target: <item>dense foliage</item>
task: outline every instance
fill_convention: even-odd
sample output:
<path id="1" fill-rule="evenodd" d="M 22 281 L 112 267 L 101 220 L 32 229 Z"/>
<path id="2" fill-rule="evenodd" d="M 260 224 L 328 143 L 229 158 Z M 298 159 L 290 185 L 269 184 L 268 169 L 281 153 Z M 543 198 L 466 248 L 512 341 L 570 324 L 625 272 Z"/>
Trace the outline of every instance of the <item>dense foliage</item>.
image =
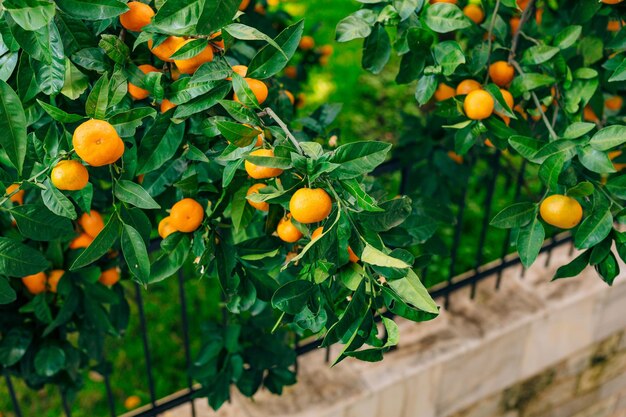
<path id="1" fill-rule="evenodd" d="M 290 128 L 300 75 L 288 70 L 283 78 L 278 77 L 296 54 L 300 54 L 297 72 L 327 55 L 303 36 L 304 22 L 292 22 L 284 12 L 265 19 L 261 2 L 168 0 L 145 4 L 112 0 L 30 0 L 25 2 L 5 0 L 0 9 L 0 104 L 0 177 L 4 196 L 0 204 L 0 365 L 35 389 L 52 382 L 71 394 L 81 387 L 84 371 L 110 372 L 102 354 L 105 336 L 122 336 L 129 320 L 129 308 L 120 278 L 132 280 L 143 287 L 169 278 L 183 268 L 188 279 L 198 277 L 197 284 L 221 287 L 225 320 L 205 325 L 204 344 L 189 373 L 204 386 L 201 392 L 215 409 L 229 398 L 231 383 L 247 396 L 264 386 L 276 394 L 294 381 L 291 333 L 324 338 L 324 345 L 345 344 L 337 362 L 349 356 L 374 361 L 398 341 L 397 326 L 384 317 L 385 336 L 379 335 L 376 316 L 385 309 L 414 321 L 432 319 L 439 310 L 411 268 L 415 257 L 402 248 L 419 231 L 416 224 L 403 221 L 418 208 L 409 198 L 389 196 L 367 174 L 386 160 L 390 145 L 379 142 L 355 142 L 339 146 L 330 127 L 341 107 L 329 103 L 301 120 L 298 132 Z"/>

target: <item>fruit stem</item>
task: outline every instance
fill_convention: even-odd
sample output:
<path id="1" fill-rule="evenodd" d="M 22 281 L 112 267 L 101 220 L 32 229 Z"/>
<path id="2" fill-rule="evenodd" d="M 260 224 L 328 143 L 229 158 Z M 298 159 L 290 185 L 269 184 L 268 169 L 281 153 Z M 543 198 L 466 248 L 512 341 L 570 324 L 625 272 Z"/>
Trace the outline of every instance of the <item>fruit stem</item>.
<path id="1" fill-rule="evenodd" d="M 268 107 L 264 109 L 265 114 L 271 117 L 282 129 L 301 155 L 304 155 L 303 151 L 299 143 L 293 134 L 289 130 L 287 126 L 271 108 Z"/>
<path id="2" fill-rule="evenodd" d="M 511 46 L 511 48 L 508 59 L 509 64 L 511 64 L 515 56 L 519 40 L 520 35 L 522 31 L 524 25 L 528 20 L 531 14 L 534 10 L 535 2 L 537 0 L 530 0 L 527 5 L 522 14 L 517 30 L 514 35 Z"/>

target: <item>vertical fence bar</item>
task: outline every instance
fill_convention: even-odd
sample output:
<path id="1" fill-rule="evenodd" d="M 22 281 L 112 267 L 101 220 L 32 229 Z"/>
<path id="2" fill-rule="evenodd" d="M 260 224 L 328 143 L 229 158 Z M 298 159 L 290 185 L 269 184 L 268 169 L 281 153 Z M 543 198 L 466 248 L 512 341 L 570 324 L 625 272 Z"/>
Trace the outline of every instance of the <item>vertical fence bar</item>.
<path id="1" fill-rule="evenodd" d="M 62 404 L 63 409 L 66 417 L 71 417 L 71 410 L 68 402 L 67 401 L 67 397 L 65 393 L 61 392 Z"/>
<path id="2" fill-rule="evenodd" d="M 9 393 L 11 400 L 14 412 L 17 417 L 22 417 L 21 407 L 20 406 L 10 377 L 7 371 L 4 371 L 4 374 Z"/>
<path id="3" fill-rule="evenodd" d="M 142 296 L 141 293 L 141 288 L 139 284 L 135 282 L 135 292 L 140 321 L 140 329 L 141 329 L 145 360 L 146 364 L 146 371 L 150 395 L 152 406 L 156 406 L 156 396 L 152 371 L 151 354 L 148 341 L 146 321 L 145 316 Z"/>
<path id="4" fill-rule="evenodd" d="M 457 216 L 457 223 L 455 229 L 452 247 L 451 250 L 450 263 L 448 277 L 447 281 L 448 285 L 451 285 L 456 272 L 455 269 L 458 251 L 458 249 L 460 242 L 463 225 L 463 220 L 465 208 L 465 204 L 467 189 L 467 183 L 466 186 L 462 187 L 462 191 L 459 204 L 459 208 Z M 448 309 L 450 304 L 450 293 L 447 291 L 444 301 L 444 308 Z"/>
<path id="5" fill-rule="evenodd" d="M 521 194 L 522 184 L 523 186 L 525 172 L 526 168 L 526 160 L 524 159 L 521 166 L 517 177 L 516 184 L 513 201 L 517 202 Z M 508 253 L 508 248 L 510 244 L 511 235 L 511 231 L 512 230 L 508 229 L 505 239 L 503 243 L 502 252 L 500 259 L 501 266 L 503 264 Z M 497 290 L 500 288 L 503 271 L 505 269 L 500 268 L 497 275 L 495 289 Z"/>
<path id="6" fill-rule="evenodd" d="M 180 299 L 181 309 L 181 318 L 183 334 L 184 351 L 185 355 L 185 361 L 187 369 L 191 369 L 191 353 L 189 333 L 188 314 L 185 289 L 184 285 L 185 279 L 181 268 L 178 273 L 178 282 Z M 189 390 L 193 391 L 193 381 L 188 373 L 187 382 Z M 191 401 L 192 416 L 196 417 L 195 401 Z"/>
<path id="7" fill-rule="evenodd" d="M 115 408 L 115 405 L 114 398 L 111 386 L 110 381 L 109 373 L 107 371 L 104 376 L 104 381 L 107 395 L 107 399 L 110 413 L 111 417 L 115 417 L 117 416 Z"/>
<path id="8" fill-rule="evenodd" d="M 478 268 L 482 265 L 484 254 L 484 249 L 491 213 L 493 198 L 500 168 L 500 151 L 498 150 L 494 155 L 491 162 L 492 174 L 485 199 L 485 205 L 486 209 L 484 214 L 479 240 L 474 271 L 478 274 Z M 476 293 L 477 285 L 477 281 L 474 281 L 471 286 L 471 291 L 470 298 L 474 300 Z"/>

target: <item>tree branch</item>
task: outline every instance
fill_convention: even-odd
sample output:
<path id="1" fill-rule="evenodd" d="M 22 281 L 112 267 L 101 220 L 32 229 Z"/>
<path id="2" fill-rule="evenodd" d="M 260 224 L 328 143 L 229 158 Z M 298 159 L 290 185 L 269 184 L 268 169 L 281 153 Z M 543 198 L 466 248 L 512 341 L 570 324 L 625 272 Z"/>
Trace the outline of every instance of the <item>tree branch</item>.
<path id="1" fill-rule="evenodd" d="M 289 130 L 287 126 L 271 108 L 267 107 L 263 111 L 260 115 L 264 113 L 273 119 L 281 128 L 296 148 L 301 155 L 303 155 L 303 151 L 298 141 Z"/>
<path id="2" fill-rule="evenodd" d="M 515 55 L 519 42 L 519 38 L 522 31 L 523 27 L 528 20 L 530 16 L 534 10 L 536 0 L 530 0 L 527 5 L 521 16 L 519 25 L 517 30 L 513 37 L 511 48 L 508 59 L 510 65 L 515 57 Z"/>

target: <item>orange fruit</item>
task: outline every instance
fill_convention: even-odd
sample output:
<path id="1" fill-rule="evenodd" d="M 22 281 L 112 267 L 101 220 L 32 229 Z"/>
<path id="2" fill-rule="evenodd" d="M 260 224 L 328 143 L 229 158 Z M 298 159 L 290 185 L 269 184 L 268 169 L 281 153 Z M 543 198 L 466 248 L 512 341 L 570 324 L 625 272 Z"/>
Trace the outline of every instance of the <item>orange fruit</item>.
<path id="1" fill-rule="evenodd" d="M 254 129 L 259 132 L 260 132 L 258 136 L 257 135 L 257 140 L 255 144 L 255 147 L 259 147 L 263 145 L 264 138 L 264 134 L 262 130 L 249 124 L 245 124 L 243 125 Z"/>
<path id="2" fill-rule="evenodd" d="M 512 95 L 509 91 L 502 89 L 500 89 L 500 93 L 501 93 L 504 99 L 504 100 L 510 109 L 513 110 L 514 106 L 514 99 Z M 504 115 L 500 113 L 496 112 L 496 114 L 502 118 L 507 126 L 510 124 L 510 117 Z"/>
<path id="3" fill-rule="evenodd" d="M 128 30 L 136 32 L 140 31 L 142 28 L 150 23 L 155 13 L 149 5 L 136 1 L 132 1 L 127 3 L 129 10 L 121 15 L 120 16 L 120 22 L 122 26 Z"/>
<path id="4" fill-rule="evenodd" d="M 305 51 L 312 50 L 315 46 L 315 41 L 313 37 L 312 36 L 308 36 L 304 35 L 301 39 L 299 43 L 299 48 Z"/>
<path id="5" fill-rule="evenodd" d="M 64 270 L 53 270 L 49 273 L 47 282 L 50 292 L 54 293 L 58 292 L 57 291 L 58 284 L 65 272 Z"/>
<path id="6" fill-rule="evenodd" d="M 624 0 L 601 0 L 603 4 L 608 4 L 612 5 L 621 3 Z"/>
<path id="7" fill-rule="evenodd" d="M 485 17 L 485 13 L 481 7 L 475 4 L 469 4 L 463 8 L 463 13 L 471 20 L 477 24 L 481 24 Z"/>
<path id="8" fill-rule="evenodd" d="M 288 78 L 292 79 L 296 79 L 297 77 L 297 67 L 292 65 L 285 67 L 284 72 L 285 76 Z"/>
<path id="9" fill-rule="evenodd" d="M 489 66 L 489 75 L 493 82 L 500 87 L 503 87 L 507 85 L 513 80 L 515 73 L 514 67 L 505 61 L 497 61 Z"/>
<path id="10" fill-rule="evenodd" d="M 254 179 L 263 179 L 276 177 L 282 174 L 283 170 L 279 168 L 274 168 L 256 165 L 246 160 L 244 164 L 246 170 L 249 176 Z M 253 151 L 249 154 L 253 156 L 274 157 L 274 151 L 270 149 L 261 149 Z"/>
<path id="11" fill-rule="evenodd" d="M 460 165 L 463 164 L 464 160 L 462 156 L 453 151 L 449 151 L 448 150 L 447 155 L 451 160 Z"/>
<path id="12" fill-rule="evenodd" d="M 563 229 L 569 229 L 578 225 L 582 219 L 583 213 L 581 205 L 573 198 L 563 195 L 555 194 L 544 199 L 540 206 L 540 213 L 543 220 L 550 225 Z"/>
<path id="13" fill-rule="evenodd" d="M 128 85 L 128 92 L 134 100 L 141 100 L 147 98 L 150 92 L 129 82 Z M 143 65 L 139 65 L 139 69 L 145 74 L 152 72 L 161 72 L 153 66 L 148 64 Z"/>
<path id="14" fill-rule="evenodd" d="M 76 160 L 63 160 L 58 162 L 51 172 L 51 182 L 60 190 L 80 190 L 87 186 L 89 179 L 89 175 L 87 170 L 83 164 Z"/>
<path id="15" fill-rule="evenodd" d="M 328 65 L 329 59 L 331 57 L 327 56 L 321 56 L 319 59 L 319 61 L 320 65 L 324 66 Z"/>
<path id="16" fill-rule="evenodd" d="M 40 272 L 35 274 L 34 274 L 23 277 L 22 280 L 23 283 L 27 289 L 31 294 L 36 295 L 42 293 L 46 291 L 46 286 L 47 278 L 45 272 Z"/>
<path id="17" fill-rule="evenodd" d="M 280 239 L 286 242 L 291 243 L 297 242 L 303 235 L 293 224 L 291 220 L 291 216 L 289 213 L 287 216 L 282 218 L 279 222 L 277 226 L 277 233 Z"/>
<path id="18" fill-rule="evenodd" d="M 127 410 L 131 410 L 136 408 L 141 404 L 141 400 L 138 396 L 134 395 L 130 395 L 132 396 L 127 397 L 124 402 L 124 406 Z"/>
<path id="19" fill-rule="evenodd" d="M 531 114 L 531 118 L 535 121 L 537 121 L 541 120 L 542 117 L 540 112 L 537 110 L 539 109 L 535 109 L 535 113 L 533 114 Z M 543 104 L 541 104 L 541 109 L 544 113 L 547 111 L 547 107 Z"/>
<path id="20" fill-rule="evenodd" d="M 111 286 L 117 283 L 120 279 L 120 275 L 119 271 L 117 267 L 115 267 L 106 270 L 102 272 L 98 280 L 102 284 L 107 286 Z"/>
<path id="21" fill-rule="evenodd" d="M 519 18 L 521 17 L 514 16 L 516 17 L 512 17 L 509 22 L 510 24 L 512 34 L 514 34 L 518 31 L 521 19 Z"/>
<path id="22" fill-rule="evenodd" d="M 355 263 L 359 262 L 360 259 L 359 258 L 350 247 L 348 247 L 348 251 L 349 257 L 350 262 Z"/>
<path id="23" fill-rule="evenodd" d="M 484 144 L 488 147 L 493 148 L 495 147 L 490 139 L 489 140 L 488 138 L 484 140 Z"/>
<path id="24" fill-rule="evenodd" d="M 25 191 L 20 189 L 19 191 L 18 191 L 9 198 L 10 201 L 17 204 L 22 205 L 23 205 L 24 201 L 24 199 Z M 19 185 L 17 184 L 11 184 L 6 188 L 6 192 L 5 195 L 9 195 L 16 191 L 19 187 Z"/>
<path id="25" fill-rule="evenodd" d="M 608 153 L 608 155 L 611 161 L 618 157 L 624 153 L 620 150 L 616 150 L 618 151 L 612 151 Z M 626 168 L 626 163 L 618 163 L 614 162 L 613 164 L 614 168 L 618 171 L 620 171 Z"/>
<path id="26" fill-rule="evenodd" d="M 261 4 L 256 4 L 254 8 L 254 11 L 259 14 L 262 15 L 266 15 L 266 11 L 264 6 Z"/>
<path id="27" fill-rule="evenodd" d="M 622 97 L 616 95 L 609 98 L 605 100 L 605 107 L 610 110 L 613 111 L 618 111 L 622 108 L 623 102 L 623 101 Z"/>
<path id="28" fill-rule="evenodd" d="M 537 24 L 540 25 L 541 25 L 543 16 L 544 10 L 543 8 L 538 8 L 535 13 L 535 19 Z"/>
<path id="29" fill-rule="evenodd" d="M 170 212 L 170 219 L 169 223 L 178 231 L 188 233 L 197 230 L 201 225 L 204 218 L 204 209 L 200 203 L 193 199 L 189 198 L 186 198 L 173 205 Z"/>
<path id="30" fill-rule="evenodd" d="M 518 113 L 522 116 L 524 120 L 527 120 L 528 116 L 526 112 L 523 107 L 519 104 L 518 104 L 514 106 L 513 110 Z"/>
<path id="31" fill-rule="evenodd" d="M 590 122 L 596 123 L 600 122 L 598 117 L 595 113 L 591 106 L 587 105 L 586 107 L 585 105 L 583 112 L 583 116 L 584 120 Z"/>
<path id="32" fill-rule="evenodd" d="M 333 54 L 334 50 L 333 46 L 331 45 L 324 45 L 320 47 L 319 51 L 322 56 L 329 56 Z"/>
<path id="33" fill-rule="evenodd" d="M 620 21 L 616 20 L 610 20 L 607 25 L 607 30 L 613 32 L 617 32 L 621 30 L 622 24 L 620 24 Z"/>
<path id="34" fill-rule="evenodd" d="M 177 81 L 180 77 L 181 74 L 179 70 L 174 66 L 173 65 L 170 69 L 170 73 L 171 77 L 174 81 Z"/>
<path id="35" fill-rule="evenodd" d="M 167 216 L 160 221 L 158 225 L 158 232 L 161 238 L 164 239 L 166 238 L 173 233 L 177 231 L 175 227 L 171 225 L 171 217 Z"/>
<path id="36" fill-rule="evenodd" d="M 261 211 L 268 211 L 269 209 L 269 204 L 266 202 L 255 202 L 248 199 L 248 203 L 253 207 Z M 247 191 L 246 195 L 249 196 L 256 193 L 258 194 L 260 189 L 266 187 L 266 184 L 260 183 L 251 186 Z"/>
<path id="37" fill-rule="evenodd" d="M 223 39 L 221 40 L 214 40 L 214 39 L 222 36 L 222 32 L 221 29 L 210 36 L 210 41 L 212 44 L 215 53 L 225 49 L 225 43 Z"/>
<path id="38" fill-rule="evenodd" d="M 240 11 L 244 11 L 248 6 L 250 2 L 250 0 L 243 0 L 240 5 L 239 8 Z"/>
<path id="39" fill-rule="evenodd" d="M 455 94 L 455 89 L 442 82 L 440 82 L 434 94 L 434 97 L 436 101 L 444 101 L 450 98 L 455 97 L 456 93 Z"/>
<path id="40" fill-rule="evenodd" d="M 211 62 L 214 57 L 213 50 L 211 46 L 207 45 L 200 53 L 190 58 L 186 59 L 178 60 L 174 60 L 176 66 L 181 73 L 186 74 L 192 74 L 203 64 L 207 62 Z M 177 49 L 178 50 L 187 43 L 193 41 L 193 39 L 188 39 L 181 44 Z"/>
<path id="41" fill-rule="evenodd" d="M 72 249 L 77 249 L 86 248 L 93 242 L 94 238 L 85 233 L 81 233 L 80 235 L 73 239 L 70 243 L 69 248 Z"/>
<path id="42" fill-rule="evenodd" d="M 161 113 L 164 113 L 176 107 L 176 104 L 172 103 L 171 101 L 167 99 L 163 99 L 160 106 Z"/>
<path id="43" fill-rule="evenodd" d="M 233 65 L 232 68 L 233 72 L 241 76 L 242 77 L 246 77 L 247 71 L 248 71 L 248 67 L 244 65 Z"/>
<path id="44" fill-rule="evenodd" d="M 168 62 L 172 62 L 174 61 L 170 58 L 173 53 L 180 48 L 185 41 L 185 39 L 181 37 L 174 36 L 170 36 L 160 44 L 153 48 L 153 41 L 148 39 L 148 46 L 152 53 L 156 56 L 163 61 Z"/>
<path id="45" fill-rule="evenodd" d="M 430 0 L 430 4 L 441 3 L 446 3 L 457 4 L 457 0 Z"/>
<path id="46" fill-rule="evenodd" d="M 72 140 L 75 151 L 80 158 L 92 166 L 102 166 L 114 163 L 124 154 L 124 143 L 113 126 L 106 121 L 91 119 L 81 124 L 75 129 Z"/>
<path id="47" fill-rule="evenodd" d="M 293 94 L 288 90 L 283 90 L 283 92 L 287 97 L 288 99 L 291 103 L 293 106 L 295 103 L 295 98 Z"/>
<path id="48" fill-rule="evenodd" d="M 466 95 L 473 91 L 480 90 L 482 89 L 482 85 L 477 81 L 472 79 L 467 79 L 459 83 L 456 89 L 456 95 Z"/>
<path id="49" fill-rule="evenodd" d="M 522 11 L 525 10 L 528 4 L 529 0 L 517 0 L 516 3 L 516 4 Z"/>
<path id="50" fill-rule="evenodd" d="M 303 224 L 307 224 L 319 222 L 327 218 L 331 211 L 332 207 L 332 201 L 326 190 L 319 188 L 315 189 L 311 188 L 303 188 L 296 191 L 290 199 L 289 209 L 294 219 Z"/>
<path id="51" fill-rule="evenodd" d="M 320 226 L 313 231 L 311 235 L 311 240 L 315 240 L 322 235 L 323 231 L 323 227 L 321 226 Z"/>
<path id="52" fill-rule="evenodd" d="M 95 238 L 104 228 L 104 222 L 99 212 L 92 209 L 90 213 L 83 213 L 79 219 L 78 222 L 83 231 L 90 237 Z"/>
<path id="53" fill-rule="evenodd" d="M 265 83 L 259 80 L 254 79 L 250 78 L 244 78 L 244 79 L 255 96 L 259 104 L 263 104 L 267 98 L 269 93 L 268 88 Z M 238 94 L 234 94 L 233 100 L 239 102 L 237 95 Z"/>
<path id="54" fill-rule="evenodd" d="M 493 112 L 495 103 L 491 95 L 487 92 L 483 90 L 477 90 L 469 93 L 466 97 L 463 104 L 465 113 L 467 117 L 473 120 L 482 120 L 488 118 Z"/>

